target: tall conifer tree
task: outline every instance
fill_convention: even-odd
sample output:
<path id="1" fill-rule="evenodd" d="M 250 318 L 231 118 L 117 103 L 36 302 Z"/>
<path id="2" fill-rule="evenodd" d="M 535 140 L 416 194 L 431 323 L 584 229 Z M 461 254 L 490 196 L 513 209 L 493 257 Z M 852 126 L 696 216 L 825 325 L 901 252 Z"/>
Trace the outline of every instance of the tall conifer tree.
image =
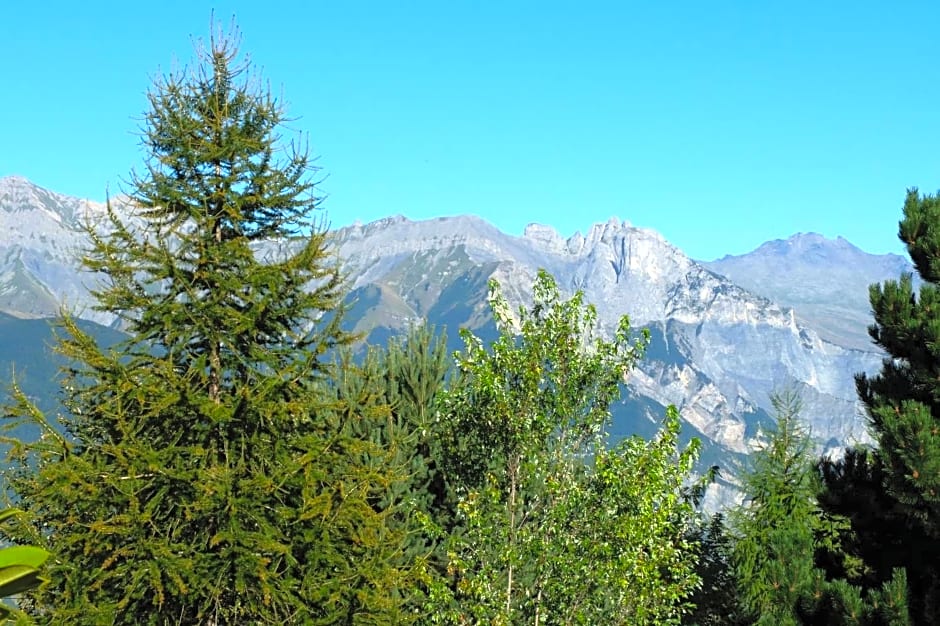
<path id="1" fill-rule="evenodd" d="M 83 264 L 106 278 L 95 292 L 99 310 L 117 315 L 130 338 L 105 351 L 67 317 L 59 349 L 74 364 L 65 376 L 65 438 L 49 428 L 37 446 L 17 447 L 14 490 L 35 520 L 54 556 L 47 573 L 52 582 L 29 601 L 33 613 L 43 623 L 96 624 L 263 624 L 406 623 L 402 594 L 410 568 L 398 558 L 404 532 L 386 523 L 393 512 L 380 504 L 389 485 L 401 479 L 391 454 L 378 444 L 351 435 L 344 424 L 351 410 L 325 388 L 333 373 L 323 355 L 353 339 L 341 329 L 343 280 L 322 221 L 314 219 L 317 204 L 310 160 L 304 148 L 279 141 L 286 113 L 237 54 L 237 39 L 214 36 L 195 67 L 156 81 L 143 127 L 144 168 L 130 177 L 130 216 L 109 208 L 107 223 L 89 227 L 91 243 Z M 7 416 L 46 421 L 22 395 Z M 379 419 L 379 411 L 353 418 Z"/>
<path id="2" fill-rule="evenodd" d="M 333 389 L 350 418 L 344 421 L 350 434 L 383 447 L 397 466 L 405 469 L 406 479 L 389 484 L 377 504 L 384 510 L 394 510 L 394 515 L 387 520 L 389 525 L 407 536 L 397 556 L 401 567 L 419 566 L 412 587 L 404 592 L 414 613 L 433 619 L 427 614 L 440 609 L 435 597 L 448 594 L 444 589 L 449 581 L 444 540 L 454 528 L 456 502 L 441 469 L 440 419 L 436 408 L 451 366 L 451 360 L 446 351 L 446 338 L 427 325 L 412 327 L 405 335 L 391 338 L 386 346 L 370 346 L 359 358 L 350 350 L 341 351 L 338 362 L 340 368 Z M 379 419 L 363 420 L 362 415 L 374 415 Z"/>
<path id="3" fill-rule="evenodd" d="M 863 533 L 876 527 L 885 545 L 894 545 L 889 558 L 879 557 L 883 568 L 906 567 L 913 622 L 919 624 L 940 624 L 940 196 L 920 194 L 916 188 L 907 193 L 898 235 L 905 244 L 923 283 L 917 291 L 911 275 L 902 276 L 899 280 L 871 286 L 870 298 L 875 320 L 869 331 L 873 339 L 888 355 L 879 374 L 871 377 L 862 374 L 857 377 L 858 393 L 867 409 L 873 434 L 878 445 L 872 464 L 883 477 L 880 487 L 890 504 L 886 506 L 879 524 L 877 512 L 861 510 L 851 516 Z M 881 571 L 878 576 L 885 579 L 887 572 Z"/>
<path id="4" fill-rule="evenodd" d="M 731 512 L 732 545 L 730 552 L 744 616 L 749 616 L 757 625 L 852 624 L 863 626 L 908 626 L 904 571 L 894 571 L 876 586 L 856 586 L 845 570 L 853 555 L 846 555 L 841 541 L 846 535 L 846 520 L 822 507 L 817 498 L 820 490 L 819 474 L 811 456 L 812 443 L 808 432 L 798 423 L 801 403 L 798 395 L 792 389 L 772 395 L 772 401 L 777 413 L 776 423 L 766 446 L 753 454 L 751 468 L 742 478 L 746 503 Z M 827 571 L 817 565 L 819 555 L 825 555 L 831 563 L 839 563 L 840 569 L 835 580 L 827 579 Z"/>
<path id="5" fill-rule="evenodd" d="M 750 469 L 741 477 L 746 503 L 733 511 L 730 519 L 734 539 L 731 554 L 739 586 L 741 603 L 757 623 L 771 625 L 799 624 L 800 603 L 821 588 L 824 580 L 823 572 L 814 566 L 815 538 L 823 522 L 815 498 L 818 489 L 810 449 L 809 435 L 797 420 L 801 405 L 798 395 L 792 389 L 770 397 L 777 413 L 775 426 L 765 447 L 753 453 Z"/>

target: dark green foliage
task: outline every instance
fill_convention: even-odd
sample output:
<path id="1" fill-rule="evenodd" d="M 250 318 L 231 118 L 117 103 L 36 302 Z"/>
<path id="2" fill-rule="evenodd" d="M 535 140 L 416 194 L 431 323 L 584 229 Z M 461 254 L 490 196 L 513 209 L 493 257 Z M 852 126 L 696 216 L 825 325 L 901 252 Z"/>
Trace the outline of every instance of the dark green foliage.
<path id="1" fill-rule="evenodd" d="M 815 596 L 811 598 L 804 598 L 800 605 L 801 623 L 825 626 L 908 626 L 910 622 L 908 614 L 907 589 L 907 581 L 904 570 L 897 569 L 881 588 L 874 588 L 866 591 L 844 579 L 835 580 L 822 585 Z"/>
<path id="2" fill-rule="evenodd" d="M 329 390 L 336 373 L 322 355 L 354 339 L 341 330 L 343 280 L 324 231 L 312 217 L 316 202 L 308 156 L 278 142 L 284 111 L 238 60 L 232 40 L 213 40 L 196 68 L 156 82 L 142 134 L 147 157 L 144 172 L 131 177 L 132 215 L 124 220 L 112 209 L 105 224 L 88 226 L 91 243 L 83 264 L 108 278 L 96 292 L 98 309 L 119 315 L 130 338 L 106 350 L 67 316 L 59 350 L 71 364 L 64 379 L 67 438 L 60 437 L 22 393 L 7 411 L 13 425 L 30 419 L 46 429 L 37 445 L 14 448 L 13 487 L 55 557 L 49 568 L 50 585 L 33 596 L 29 607 L 40 622 L 78 624 L 267 624 L 406 623 L 403 594 L 412 573 L 400 555 L 405 536 L 385 495 L 406 477 L 393 450 L 346 427 L 355 419 L 363 432 L 387 419 L 387 408 L 371 398 L 338 398 Z M 263 261 L 256 245 L 268 245 Z"/>
<path id="3" fill-rule="evenodd" d="M 443 584 L 446 576 L 446 556 L 442 550 L 442 539 L 452 528 L 456 504 L 440 470 L 439 421 L 436 406 L 452 364 L 444 348 L 447 339 L 428 326 L 415 326 L 404 336 L 391 339 L 386 348 L 369 347 L 357 362 L 352 352 L 345 349 L 338 357 L 334 387 L 336 396 L 347 413 L 343 421 L 345 431 L 354 437 L 370 441 L 388 452 L 392 463 L 400 469 L 404 479 L 388 484 L 376 504 L 380 509 L 395 511 L 388 521 L 389 526 L 400 531 L 404 538 L 398 558 L 402 568 L 416 564 L 420 569 L 408 590 L 401 590 L 408 597 L 408 606 L 420 615 L 432 587 Z M 373 415 L 378 419 L 362 420 L 363 415 Z"/>
<path id="4" fill-rule="evenodd" d="M 848 457 L 846 462 L 829 468 L 827 504 L 849 516 L 859 540 L 857 551 L 867 567 L 862 583 L 870 586 L 890 579 L 895 567 L 906 568 L 912 622 L 916 624 L 940 624 L 940 377 L 940 198 L 910 189 L 907 194 L 898 233 L 905 245 L 924 284 L 916 292 L 910 275 L 872 287 L 869 294 L 875 321 L 869 330 L 873 340 L 888 353 L 880 373 L 874 376 L 857 375 L 858 395 L 866 407 L 878 449 L 867 456 Z"/>
<path id="5" fill-rule="evenodd" d="M 682 623 L 689 626 L 747 626 L 753 622 L 747 617 L 740 604 L 737 583 L 731 558 L 732 540 L 728 533 L 723 514 L 717 513 L 701 523 L 693 532 L 693 539 L 699 546 L 699 558 L 696 564 L 696 572 L 702 582 L 701 587 L 697 589 L 691 600 L 694 607 L 691 612 L 683 617 Z"/>
<path id="6" fill-rule="evenodd" d="M 899 533 L 897 529 L 906 527 L 904 515 L 896 501 L 889 496 L 884 487 L 887 478 L 880 456 L 873 451 L 862 448 L 849 449 L 841 459 L 822 459 L 818 465 L 823 488 L 818 497 L 820 507 L 830 515 L 842 516 L 851 520 L 851 532 L 843 533 L 840 542 L 842 550 L 836 554 L 821 552 L 817 554 L 817 562 L 826 570 L 828 578 L 844 578 L 867 589 L 878 588 L 892 577 L 895 568 L 902 567 L 910 555 L 907 545 L 922 543 L 924 538 L 912 541 L 911 532 Z"/>
<path id="7" fill-rule="evenodd" d="M 445 472 L 446 463 L 442 444 L 444 424 L 440 412 L 440 402 L 453 369 L 453 360 L 446 350 L 447 334 L 436 335 L 432 327 L 424 325 L 412 328 L 404 338 L 390 340 L 385 357 L 388 401 L 395 419 L 410 435 L 407 454 L 409 460 L 408 501 L 402 508 L 412 521 L 419 522 L 420 530 L 411 537 L 428 556 L 426 586 L 443 585 L 448 577 L 445 538 L 459 532 L 457 525 L 457 498 Z"/>

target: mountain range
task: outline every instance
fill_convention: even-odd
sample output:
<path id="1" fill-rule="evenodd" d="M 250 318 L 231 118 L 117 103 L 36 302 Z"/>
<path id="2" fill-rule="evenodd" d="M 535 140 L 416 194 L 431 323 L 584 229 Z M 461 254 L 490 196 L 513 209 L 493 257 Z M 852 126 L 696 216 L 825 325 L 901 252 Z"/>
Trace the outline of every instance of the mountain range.
<path id="1" fill-rule="evenodd" d="M 753 293 L 760 294 L 796 311 L 798 320 L 817 331 L 822 338 L 833 343 L 863 350 L 871 350 L 871 340 L 866 327 L 872 322 L 869 301 L 869 287 L 872 283 L 897 278 L 903 273 L 913 271 L 908 259 L 894 254 L 874 255 L 865 253 L 841 237 L 831 240 L 814 233 L 800 233 L 786 240 L 769 241 L 746 255 L 728 256 L 702 265 L 730 279 Z"/>
<path id="2" fill-rule="evenodd" d="M 520 237 L 506 234 L 478 217 L 464 216 L 415 221 L 397 216 L 334 230 L 335 247 L 349 274 L 350 306 L 347 324 L 378 343 L 423 319 L 448 329 L 451 347 L 460 347 L 456 331 L 466 326 L 486 338 L 496 333 L 487 306 L 487 280 L 496 277 L 513 305 L 526 303 L 538 268 L 549 270 L 566 293 L 583 289 L 587 301 L 596 305 L 602 327 L 611 333 L 622 314 L 628 314 L 634 326 L 649 328 L 652 340 L 644 360 L 629 377 L 623 401 L 614 408 L 613 435 L 650 434 L 669 403 L 677 406 L 687 425 L 686 434 L 700 436 L 706 444 L 705 461 L 725 465 L 752 449 L 771 411 L 769 394 L 784 385 L 795 386 L 804 396 L 803 416 L 822 448 L 832 450 L 867 439 L 866 425 L 855 394 L 853 374 L 878 370 L 882 356 L 866 337 L 870 314 L 867 302 L 868 286 L 912 270 L 901 256 L 868 254 L 842 239 L 831 240 L 811 233 L 766 243 L 750 253 L 703 263 L 690 258 L 656 232 L 615 218 L 565 238 L 547 225 L 531 224 Z M 79 270 L 75 259 L 85 240 L 79 226 L 104 214 L 105 205 L 50 192 L 20 177 L 0 178 L 0 313 L 0 333 L 20 333 L 16 325 L 55 316 L 63 303 L 90 322 L 107 326 L 114 321 L 93 310 L 88 291 L 97 278 Z M 16 355 L 0 340 L 0 365 L 5 373 Z M 275 248 L 262 246 L 257 254 L 276 254 Z"/>

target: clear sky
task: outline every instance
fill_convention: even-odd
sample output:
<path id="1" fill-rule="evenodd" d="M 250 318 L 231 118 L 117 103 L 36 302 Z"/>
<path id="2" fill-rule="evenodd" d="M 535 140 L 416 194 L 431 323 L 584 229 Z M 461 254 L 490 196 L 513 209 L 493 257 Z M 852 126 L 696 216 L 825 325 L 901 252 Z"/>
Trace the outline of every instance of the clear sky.
<path id="1" fill-rule="evenodd" d="M 243 48 L 286 101 L 293 128 L 305 131 L 324 171 L 327 213 L 334 227 L 400 213 L 414 219 L 465 213 L 478 214 L 513 235 L 529 222 L 549 223 L 566 236 L 612 216 L 655 229 L 696 259 L 746 252 L 764 241 L 810 231 L 843 236 L 870 252 L 902 252 L 895 234 L 906 187 L 933 192 L 940 187 L 940 2 L 733 1 L 593 2 L 431 0 L 424 2 L 166 0 L 159 2 L 10 1 L 0 8 L 0 175 L 19 174 L 55 191 L 100 200 L 143 160 L 136 131 L 152 77 L 192 59 L 192 42 L 209 34 L 210 12 L 226 24 L 234 14 L 243 36 Z"/>

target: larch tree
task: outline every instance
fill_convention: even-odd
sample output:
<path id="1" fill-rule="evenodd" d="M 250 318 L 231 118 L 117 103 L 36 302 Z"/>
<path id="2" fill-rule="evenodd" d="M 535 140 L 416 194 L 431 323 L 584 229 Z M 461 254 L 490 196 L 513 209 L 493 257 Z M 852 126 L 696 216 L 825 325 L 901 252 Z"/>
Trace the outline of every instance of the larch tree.
<path id="1" fill-rule="evenodd" d="M 42 423 L 45 435 L 34 445 L 14 445 L 11 485 L 20 507 L 28 511 L 52 557 L 45 572 L 50 581 L 24 604 L 40 623 L 99 624 L 399 624 L 413 619 L 403 608 L 411 569 L 399 557 L 404 532 L 388 523 L 394 512 L 379 505 L 390 484 L 406 478 L 390 450 L 352 434 L 343 425 L 351 410 L 328 389 L 334 373 L 327 354 L 354 339 L 341 329 L 344 280 L 318 209 L 313 167 L 303 142 L 284 142 L 286 112 L 237 52 L 237 36 L 214 36 L 193 67 L 156 80 L 142 128 L 145 164 L 129 181 L 127 214 L 109 206 L 106 222 L 89 226 L 85 268 L 105 278 L 94 291 L 98 310 L 115 315 L 129 338 L 111 349 L 102 349 L 66 315 L 58 348 L 71 364 L 64 375 L 64 436 L 21 393 L 6 413 L 12 426 L 25 418 Z M 381 411 L 356 416 L 360 420 L 381 419 Z"/>
<path id="2" fill-rule="evenodd" d="M 742 606 L 758 625 L 795 625 L 801 623 L 799 616 L 807 599 L 812 599 L 824 583 L 824 573 L 815 566 L 816 537 L 824 521 L 816 501 L 818 489 L 809 434 L 799 422 L 800 397 L 792 389 L 771 396 L 776 413 L 776 422 L 764 447 L 752 453 L 749 467 L 741 477 L 745 503 L 733 511 L 729 519 L 733 538 L 731 557 L 739 587 L 739 595 Z"/>

